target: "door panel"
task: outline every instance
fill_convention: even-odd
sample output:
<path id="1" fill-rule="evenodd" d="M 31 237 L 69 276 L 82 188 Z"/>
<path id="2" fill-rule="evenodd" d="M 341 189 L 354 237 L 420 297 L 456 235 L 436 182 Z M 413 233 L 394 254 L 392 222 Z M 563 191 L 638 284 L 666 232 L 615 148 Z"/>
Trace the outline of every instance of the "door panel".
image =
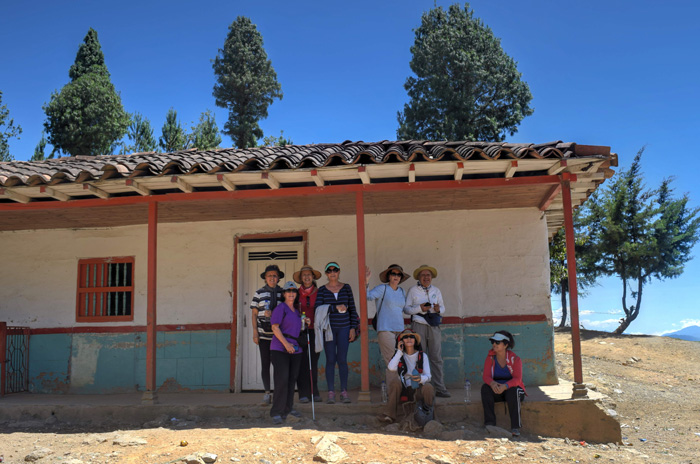
<path id="1" fill-rule="evenodd" d="M 260 357 L 257 345 L 253 341 L 252 312 L 250 308 L 251 301 L 257 289 L 265 285 L 260 275 L 268 265 L 276 264 L 286 276 L 280 280 L 279 286 L 283 286 L 285 281 L 292 280 L 293 273 L 303 265 L 303 242 L 257 243 L 243 243 L 239 245 L 241 249 L 239 254 L 242 258 L 239 267 L 243 272 L 240 280 L 239 303 L 239 327 L 241 327 L 238 344 L 240 348 L 241 386 L 243 390 L 264 390 L 261 375 L 261 368 Z"/>

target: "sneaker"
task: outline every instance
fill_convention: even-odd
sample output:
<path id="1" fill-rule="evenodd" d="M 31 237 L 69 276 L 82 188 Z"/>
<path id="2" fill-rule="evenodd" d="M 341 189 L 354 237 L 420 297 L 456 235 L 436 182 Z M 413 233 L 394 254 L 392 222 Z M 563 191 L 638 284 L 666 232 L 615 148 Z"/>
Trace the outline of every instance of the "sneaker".
<path id="1" fill-rule="evenodd" d="M 313 397 L 313 401 L 316 402 L 321 402 L 322 400 L 321 396 L 319 395 L 314 395 Z"/>
<path id="2" fill-rule="evenodd" d="M 448 398 L 452 396 L 451 395 L 446 389 L 445 391 L 441 391 L 436 393 L 435 396 L 444 398 Z"/>
<path id="3" fill-rule="evenodd" d="M 299 399 L 299 402 L 303 404 L 309 403 L 310 401 L 308 397 L 303 397 Z"/>
<path id="4" fill-rule="evenodd" d="M 327 404 L 335 404 L 335 392 L 333 391 L 329 391 L 328 393 Z"/>
<path id="5" fill-rule="evenodd" d="M 269 393 L 265 393 L 262 402 L 262 404 L 266 405 L 270 405 L 271 403 L 271 394 Z"/>
<path id="6" fill-rule="evenodd" d="M 351 403 L 351 401 L 346 391 L 344 389 L 340 394 L 340 399 L 342 403 Z"/>
<path id="7" fill-rule="evenodd" d="M 288 414 L 298 418 L 302 416 L 301 413 L 296 410 L 292 409 Z"/>
<path id="8" fill-rule="evenodd" d="M 278 416 L 273 416 L 272 420 L 275 425 L 280 425 L 284 423 L 284 419 L 281 416 L 277 415 Z"/>
<path id="9" fill-rule="evenodd" d="M 519 437 L 521 434 L 520 430 L 517 428 L 513 428 L 511 431 L 513 437 Z"/>

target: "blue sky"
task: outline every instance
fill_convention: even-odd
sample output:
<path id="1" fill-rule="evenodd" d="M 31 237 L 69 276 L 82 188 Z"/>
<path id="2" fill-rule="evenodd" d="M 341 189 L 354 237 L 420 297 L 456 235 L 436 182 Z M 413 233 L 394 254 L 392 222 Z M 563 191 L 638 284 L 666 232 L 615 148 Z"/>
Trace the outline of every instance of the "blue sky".
<path id="1" fill-rule="evenodd" d="M 407 100 L 403 84 L 409 74 L 410 48 L 422 12 L 433 7 L 433 0 L 343 1 L 119 1 L 44 1 L 5 3 L 0 21 L 0 43 L 4 44 L 0 88 L 12 118 L 25 129 L 20 140 L 11 140 L 11 153 L 18 159 L 27 161 L 40 137 L 44 116 L 42 105 L 68 81 L 68 70 L 89 27 L 97 29 L 111 76 L 127 111 L 144 113 L 159 135 L 168 108 L 174 107 L 185 126 L 190 127 L 207 108 L 215 111 L 220 128 L 226 119 L 226 112 L 214 106 L 212 60 L 223 43 L 230 23 L 240 14 L 250 17 L 261 33 L 284 93 L 283 100 L 275 102 L 261 125 L 266 135 L 279 135 L 280 129 L 297 144 L 354 140 L 375 141 L 396 138 L 396 114 Z M 656 187 L 663 177 L 674 176 L 677 193 L 689 192 L 692 207 L 700 205 L 700 188 L 694 180 L 695 141 L 700 127 L 700 66 L 699 3 L 690 1 L 661 2 L 639 1 L 478 1 L 470 2 L 476 14 L 501 38 L 503 48 L 514 58 L 532 92 L 534 112 L 508 140 L 514 142 L 570 141 L 584 144 L 609 145 L 620 157 L 621 166 L 627 167 L 640 146 L 647 145 L 643 163 L 647 184 Z M 696 294 L 700 283 L 700 260 L 692 260 L 681 278 L 647 285 L 640 315 L 628 332 L 661 333 L 700 323 Z M 588 329 L 613 330 L 621 314 L 621 283 L 609 278 L 580 301 L 582 324 Z M 558 298 L 553 295 L 555 315 L 559 312 Z M 223 146 L 232 145 L 225 136 Z"/>

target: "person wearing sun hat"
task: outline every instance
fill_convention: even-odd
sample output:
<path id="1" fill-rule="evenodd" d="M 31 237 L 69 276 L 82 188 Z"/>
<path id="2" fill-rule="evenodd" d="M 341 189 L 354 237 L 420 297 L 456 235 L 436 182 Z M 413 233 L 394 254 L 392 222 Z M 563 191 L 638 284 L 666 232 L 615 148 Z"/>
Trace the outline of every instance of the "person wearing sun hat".
<path id="1" fill-rule="evenodd" d="M 396 420 L 400 402 L 415 399 L 417 403 L 421 401 L 432 409 L 434 402 L 434 386 L 430 383 L 431 375 L 429 356 L 422 351 L 421 344 L 421 335 L 409 329 L 405 329 L 396 336 L 396 351 L 388 365 L 389 370 L 397 373 L 400 382 L 393 382 L 388 385 L 388 403 L 384 414 L 380 415 L 379 419 L 384 422 L 391 423 Z"/>
<path id="2" fill-rule="evenodd" d="M 309 265 L 305 265 L 293 274 L 293 279 L 299 286 L 299 306 L 300 312 L 310 319 L 308 327 L 301 337 L 308 337 L 309 343 L 303 346 L 303 356 L 297 379 L 298 394 L 300 403 L 308 403 L 313 395 L 313 400 L 317 402 L 321 400 L 318 388 L 318 361 L 320 354 L 315 348 L 314 308 L 318 290 L 316 281 L 321 278 L 321 272 Z M 309 366 L 309 352 L 311 355 L 311 363 Z"/>
<path id="3" fill-rule="evenodd" d="M 442 316 L 445 312 L 445 308 L 442 295 L 439 289 L 432 284 L 432 280 L 437 278 L 438 272 L 434 267 L 424 264 L 414 270 L 413 277 L 417 280 L 417 284 L 408 290 L 404 309 L 405 313 L 411 315 L 412 330 L 422 336 L 424 350 L 429 355 L 432 377 L 431 381 L 435 388 L 437 397 L 451 397 L 445 386 L 443 376 L 443 361 L 441 351 L 441 325 Z"/>
<path id="4" fill-rule="evenodd" d="M 387 366 L 394 354 L 396 337 L 404 328 L 404 316 L 403 311 L 406 301 L 406 293 L 399 285 L 408 279 L 409 275 L 405 273 L 400 265 L 392 264 L 379 274 L 381 284 L 367 291 L 367 301 L 375 301 L 376 307 L 376 327 L 381 354 Z M 366 271 L 366 284 L 368 287 L 371 271 L 367 266 Z"/>
<path id="5" fill-rule="evenodd" d="M 485 361 L 483 375 L 484 383 L 481 388 L 481 396 L 484 413 L 484 421 L 486 429 L 490 431 L 496 425 L 495 402 L 507 402 L 510 416 L 512 436 L 519 436 L 521 426 L 521 404 L 526 394 L 522 378 L 522 361 L 512 350 L 515 345 L 514 337 L 509 331 L 502 330 L 494 333 L 489 339 L 491 346 Z"/>
<path id="6" fill-rule="evenodd" d="M 274 336 L 272 329 L 270 320 L 273 310 L 279 303 L 283 301 L 282 290 L 278 284 L 279 280 L 283 278 L 284 274 L 276 264 L 267 265 L 264 271 L 260 275 L 265 282 L 264 286 L 256 291 L 251 301 L 253 338 L 254 343 L 259 347 L 261 362 L 261 375 L 265 392 L 263 399 L 263 404 L 270 404 L 272 399 L 271 393 L 270 370 L 271 366 L 270 351 L 270 345 Z"/>

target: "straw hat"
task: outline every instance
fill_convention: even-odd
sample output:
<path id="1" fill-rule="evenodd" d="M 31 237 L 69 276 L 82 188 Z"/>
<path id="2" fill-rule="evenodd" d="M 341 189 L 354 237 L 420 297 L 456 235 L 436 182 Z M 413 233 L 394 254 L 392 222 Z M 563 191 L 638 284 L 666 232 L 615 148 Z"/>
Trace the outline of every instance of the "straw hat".
<path id="1" fill-rule="evenodd" d="M 400 282 L 401 283 L 407 280 L 410 276 L 404 272 L 402 267 L 397 264 L 391 264 L 388 268 L 380 273 L 379 278 L 380 276 L 380 281 L 384 283 L 388 283 L 389 279 L 388 275 L 389 271 L 394 270 L 399 271 L 402 275 Z"/>
<path id="2" fill-rule="evenodd" d="M 417 280 L 418 280 L 419 276 L 420 273 L 425 270 L 429 270 L 431 273 L 433 278 L 436 278 L 438 274 L 436 269 L 433 267 L 427 265 L 427 264 L 423 264 L 425 265 L 422 265 L 413 272 L 413 278 Z"/>
<path id="3" fill-rule="evenodd" d="M 420 344 L 421 342 L 421 336 L 415 332 L 410 329 L 405 329 L 398 335 L 396 340 L 397 346 L 399 341 L 404 337 L 408 335 L 412 335 L 415 337 L 416 341 L 416 345 Z"/>
<path id="4" fill-rule="evenodd" d="M 265 269 L 265 271 L 261 273 L 260 277 L 264 280 L 267 272 L 273 271 L 277 272 L 278 276 L 280 280 L 284 277 L 285 273 L 281 271 L 277 265 L 273 264 L 272 265 L 268 265 Z"/>
<path id="5" fill-rule="evenodd" d="M 301 277 L 301 273 L 306 270 L 311 271 L 313 276 L 314 280 L 320 279 L 321 275 L 321 272 L 317 270 L 313 269 L 313 267 L 309 265 L 303 265 L 298 271 L 294 272 L 293 276 L 293 280 L 299 284 L 302 284 Z"/>

